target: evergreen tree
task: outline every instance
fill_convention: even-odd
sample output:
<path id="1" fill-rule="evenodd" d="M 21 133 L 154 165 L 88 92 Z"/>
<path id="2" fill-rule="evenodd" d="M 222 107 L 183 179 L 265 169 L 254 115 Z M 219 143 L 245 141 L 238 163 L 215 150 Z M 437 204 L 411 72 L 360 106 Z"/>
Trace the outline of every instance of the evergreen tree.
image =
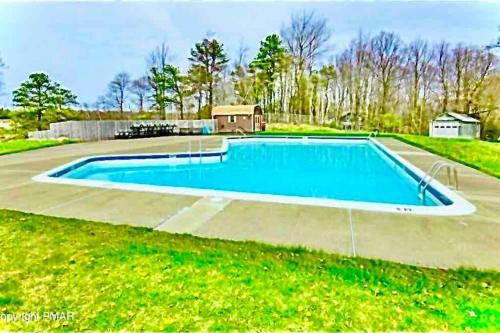
<path id="1" fill-rule="evenodd" d="M 281 40 L 277 34 L 268 35 L 262 42 L 258 53 L 255 59 L 251 62 L 250 67 L 259 69 L 265 73 L 265 82 L 268 104 L 271 108 L 271 112 L 275 110 L 274 91 L 274 83 L 280 70 L 279 66 L 283 57 L 285 56 L 287 52 Z"/>
<path id="2" fill-rule="evenodd" d="M 207 74 L 204 67 L 200 65 L 192 65 L 188 72 L 189 81 L 191 88 L 191 94 L 195 96 L 196 101 L 197 105 L 197 111 L 198 119 L 201 119 L 202 114 L 202 104 L 204 96 L 204 92 L 208 81 Z"/>
<path id="3" fill-rule="evenodd" d="M 179 69 L 171 65 L 166 65 L 163 71 L 165 76 L 166 90 L 168 94 L 166 97 L 166 103 L 172 103 L 178 108 L 180 112 L 180 116 L 181 120 L 184 119 L 184 99 L 189 96 L 188 81 L 188 77 L 180 73 Z"/>
<path id="4" fill-rule="evenodd" d="M 76 105 L 77 103 L 77 97 L 70 90 L 63 88 L 56 82 L 52 82 L 47 74 L 43 73 L 34 73 L 29 76 L 27 81 L 23 82 L 19 88 L 13 92 L 13 104 L 27 109 L 34 109 L 37 116 L 37 128 L 41 130 L 41 121 L 45 111 L 52 108 L 59 109 L 65 106 Z"/>
<path id="5" fill-rule="evenodd" d="M 159 71 L 156 67 L 152 67 L 149 74 L 148 79 L 149 84 L 151 88 L 152 92 L 151 96 L 153 100 L 153 107 L 157 109 L 160 113 L 161 118 L 165 120 L 166 112 L 166 107 L 168 102 L 166 94 L 167 86 L 167 77 L 163 71 L 163 69 Z"/>
<path id="6" fill-rule="evenodd" d="M 188 59 L 195 65 L 199 65 L 204 71 L 207 81 L 207 85 L 208 103 L 210 115 L 213 107 L 214 91 L 214 85 L 219 77 L 220 74 L 229 60 L 224 51 L 222 43 L 215 39 L 210 40 L 206 37 L 203 41 L 196 43 L 193 49 L 191 49 L 191 55 Z"/>

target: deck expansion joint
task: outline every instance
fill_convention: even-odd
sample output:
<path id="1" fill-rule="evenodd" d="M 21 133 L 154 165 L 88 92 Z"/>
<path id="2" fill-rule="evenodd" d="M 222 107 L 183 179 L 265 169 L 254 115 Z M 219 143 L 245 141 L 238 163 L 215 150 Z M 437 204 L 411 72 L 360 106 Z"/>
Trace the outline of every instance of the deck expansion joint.
<path id="1" fill-rule="evenodd" d="M 3 187 L 0 188 L 0 191 L 12 190 L 13 189 L 21 187 L 32 184 L 34 182 L 30 180 L 30 181 L 23 182 L 7 186 Z"/>
<path id="2" fill-rule="evenodd" d="M 9 172 L 21 173 L 36 174 L 44 172 L 41 170 L 25 170 L 2 168 L 0 168 L 0 172 L 6 172 L 11 173 Z"/>
<path id="3" fill-rule="evenodd" d="M 350 228 L 351 238 L 352 250 L 352 254 L 355 258 L 357 256 L 356 253 L 356 245 L 355 240 L 354 227 L 352 219 L 352 209 L 349 209 L 349 218 Z"/>
<path id="4" fill-rule="evenodd" d="M 220 212 L 232 201 L 231 199 L 216 197 L 203 197 L 190 206 L 185 207 L 181 209 L 175 214 L 171 216 L 168 216 L 159 223 L 154 229 L 155 230 L 179 233 L 190 233 L 196 230 L 211 219 Z"/>
<path id="5" fill-rule="evenodd" d="M 39 212 L 41 214 L 49 212 L 59 208 L 61 208 L 74 203 L 97 195 L 100 194 L 110 191 L 110 189 L 105 189 L 103 190 L 99 190 L 95 192 L 90 193 L 86 195 L 80 196 L 74 199 L 67 201 L 61 203 L 48 208 L 44 209 Z"/>

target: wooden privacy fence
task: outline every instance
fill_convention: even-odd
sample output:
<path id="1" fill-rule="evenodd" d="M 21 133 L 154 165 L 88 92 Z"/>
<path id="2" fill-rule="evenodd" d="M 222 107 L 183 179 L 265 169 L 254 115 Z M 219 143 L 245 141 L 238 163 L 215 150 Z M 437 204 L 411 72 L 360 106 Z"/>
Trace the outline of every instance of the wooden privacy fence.
<path id="1" fill-rule="evenodd" d="M 143 121 L 137 120 L 83 121 L 71 121 L 55 123 L 51 123 L 48 130 L 29 132 L 28 137 L 32 139 L 56 139 L 61 137 L 83 141 L 93 141 L 114 139 L 117 132 L 127 130 L 134 124 L 164 124 L 175 125 L 176 133 L 189 131 L 191 129 L 209 128 L 210 133 L 217 133 L 217 122 L 213 119 L 207 119 L 203 120 L 157 120 Z"/>

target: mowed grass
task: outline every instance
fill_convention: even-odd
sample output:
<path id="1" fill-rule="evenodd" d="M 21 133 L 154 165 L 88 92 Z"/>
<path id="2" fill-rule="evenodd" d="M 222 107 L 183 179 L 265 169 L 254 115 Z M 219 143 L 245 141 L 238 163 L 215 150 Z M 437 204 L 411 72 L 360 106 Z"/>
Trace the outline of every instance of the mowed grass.
<path id="1" fill-rule="evenodd" d="M 54 146 L 75 142 L 71 140 L 36 140 L 18 139 L 16 140 L 4 141 L 0 141 L 0 155 L 15 153 L 24 151 L 37 149 Z"/>
<path id="2" fill-rule="evenodd" d="M 14 330 L 33 331 L 62 329 L 68 331 L 80 330 L 175 331 L 222 330 L 257 331 L 354 331 L 363 330 L 386 331 L 498 331 L 500 314 L 500 273 L 468 269 L 448 270 L 422 268 L 375 260 L 361 259 L 308 251 L 300 248 L 275 247 L 256 243 L 204 239 L 186 235 L 175 235 L 145 229 L 36 215 L 0 210 L 0 314 L 52 311 L 74 311 L 74 321 L 0 321 L 0 330 Z"/>
<path id="3" fill-rule="evenodd" d="M 267 125 L 265 132 L 261 133 L 258 132 L 254 134 L 261 135 L 261 134 L 268 135 L 312 135 L 310 136 L 319 135 L 323 135 L 327 136 L 331 135 L 338 136 L 368 136 L 370 132 L 362 131 L 346 131 L 328 127 L 324 126 L 319 126 L 303 124 L 291 124 L 273 123 Z"/>
<path id="4" fill-rule="evenodd" d="M 425 136 L 411 135 L 398 135 L 395 137 L 402 141 L 458 162 L 469 166 L 494 176 L 500 179 L 500 143 L 482 141 L 478 140 L 455 139 L 439 138 L 433 138 Z"/>

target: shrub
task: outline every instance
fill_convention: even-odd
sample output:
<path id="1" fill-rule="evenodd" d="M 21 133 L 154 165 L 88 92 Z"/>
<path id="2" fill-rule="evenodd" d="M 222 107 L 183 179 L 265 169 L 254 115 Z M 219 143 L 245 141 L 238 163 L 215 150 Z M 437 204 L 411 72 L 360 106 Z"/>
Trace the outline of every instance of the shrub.
<path id="1" fill-rule="evenodd" d="M 11 118 L 12 122 L 10 132 L 16 137 L 22 138 L 23 137 L 27 137 L 28 132 L 37 130 L 38 125 L 37 116 L 37 111 L 30 109 L 25 109 L 21 110 L 11 111 Z"/>
<path id="2" fill-rule="evenodd" d="M 1 108 L 0 109 L 0 119 L 10 119 L 11 117 L 11 111 L 7 109 Z"/>

